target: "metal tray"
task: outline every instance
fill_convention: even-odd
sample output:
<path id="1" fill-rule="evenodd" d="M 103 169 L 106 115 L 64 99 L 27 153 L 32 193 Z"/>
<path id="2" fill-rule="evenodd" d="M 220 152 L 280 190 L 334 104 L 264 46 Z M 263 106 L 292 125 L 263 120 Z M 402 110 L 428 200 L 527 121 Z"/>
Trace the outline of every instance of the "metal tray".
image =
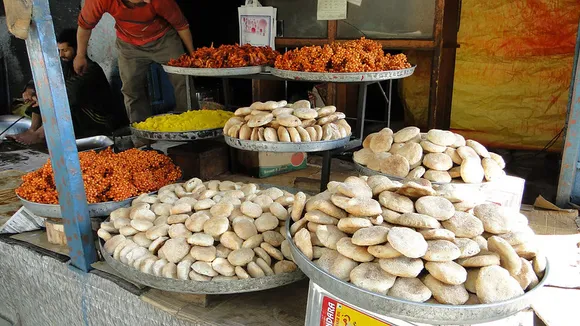
<path id="1" fill-rule="evenodd" d="M 178 67 L 163 65 L 163 68 L 167 73 L 194 76 L 204 76 L 221 77 L 225 77 L 256 74 L 263 72 L 264 70 L 263 66 L 252 66 L 233 68 L 192 68 Z"/>
<path id="2" fill-rule="evenodd" d="M 189 280 L 184 280 L 170 279 L 149 274 L 143 273 L 131 266 L 126 265 L 116 260 L 107 252 L 103 248 L 103 241 L 99 238 L 99 244 L 100 250 L 107 263 L 116 271 L 127 280 L 161 290 L 175 292 L 198 294 L 227 294 L 251 292 L 259 291 L 283 286 L 303 279 L 306 276 L 298 269 L 291 273 L 287 273 L 271 276 L 232 281 L 214 281 L 204 282 Z"/>
<path id="3" fill-rule="evenodd" d="M 23 118 L 10 127 L 14 122 L 21 118 L 20 116 L 12 115 L 0 115 L 0 133 L 6 130 L 6 132 L 0 136 L 0 139 L 5 139 L 9 135 L 13 135 L 18 134 L 24 132 L 30 128 L 31 124 L 31 120 L 28 118 Z"/>
<path id="4" fill-rule="evenodd" d="M 333 73 L 327 72 L 323 73 L 317 72 L 307 72 L 283 70 L 275 68 L 270 69 L 272 75 L 286 79 L 307 81 L 328 82 L 340 82 L 344 83 L 365 82 L 370 82 L 394 79 L 399 79 L 411 76 L 414 72 L 416 66 L 412 66 L 411 68 L 397 70 L 374 72 L 344 73 Z"/>
<path id="5" fill-rule="evenodd" d="M 219 128 L 202 130 L 194 131 L 172 132 L 160 132 L 144 130 L 137 129 L 133 127 L 130 127 L 132 134 L 137 137 L 146 139 L 159 141 L 163 140 L 168 141 L 194 141 L 204 139 L 209 139 L 218 137 L 223 135 L 223 128 Z"/>
<path id="6" fill-rule="evenodd" d="M 498 320 L 511 316 L 531 306 L 534 297 L 547 280 L 550 266 L 547 264 L 544 276 L 537 286 L 520 297 L 501 302 L 488 304 L 456 306 L 439 304 L 419 303 L 395 298 L 371 292 L 346 282 L 342 281 L 321 269 L 306 257 L 296 246 L 290 233 L 291 219 L 286 224 L 287 238 L 289 242 L 294 260 L 298 266 L 311 281 L 317 284 L 335 296 L 359 307 L 378 314 L 411 322 L 425 323 L 431 325 L 453 325 L 476 324 Z"/>
<path id="7" fill-rule="evenodd" d="M 51 218 L 62 218 L 61 208 L 60 205 L 52 204 L 44 204 L 32 202 L 24 199 L 18 196 L 23 206 L 27 208 L 31 212 L 40 217 Z M 108 216 L 113 211 L 119 208 L 130 206 L 132 200 L 137 197 L 132 197 L 122 201 L 112 201 L 100 203 L 94 203 L 88 204 L 89 213 L 89 217 L 95 217 Z"/>
<path id="8" fill-rule="evenodd" d="M 343 147 L 350 141 L 350 136 L 340 139 L 328 141 L 304 142 L 300 143 L 284 142 L 274 142 L 260 141 L 242 140 L 237 138 L 233 138 L 228 136 L 224 136 L 226 142 L 229 146 L 243 150 L 265 152 L 285 152 L 289 153 L 302 152 L 317 152 L 335 149 Z"/>
<path id="9" fill-rule="evenodd" d="M 114 145 L 114 143 L 111 139 L 106 136 L 95 136 L 86 138 L 78 139 L 76 141 L 77 148 L 79 152 L 104 149 L 110 146 Z"/>

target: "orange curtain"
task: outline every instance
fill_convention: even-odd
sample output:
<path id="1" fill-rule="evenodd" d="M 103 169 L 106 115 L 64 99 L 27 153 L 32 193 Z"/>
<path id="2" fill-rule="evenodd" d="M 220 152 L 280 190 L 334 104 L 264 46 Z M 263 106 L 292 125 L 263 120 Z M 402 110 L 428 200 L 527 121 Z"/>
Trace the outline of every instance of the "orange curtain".
<path id="1" fill-rule="evenodd" d="M 485 1 L 463 0 L 460 31 L 458 37 L 460 48 L 457 52 L 451 120 L 451 129 L 494 147 L 540 149 L 559 133 L 565 122 L 576 37 L 580 15 L 580 0 L 491 0 Z M 406 123 L 426 126 L 429 93 L 430 53 L 409 52 L 410 61 L 418 63 L 418 70 L 415 77 L 404 80 L 401 89 L 406 109 Z M 552 148 L 561 149 L 562 137 Z"/>

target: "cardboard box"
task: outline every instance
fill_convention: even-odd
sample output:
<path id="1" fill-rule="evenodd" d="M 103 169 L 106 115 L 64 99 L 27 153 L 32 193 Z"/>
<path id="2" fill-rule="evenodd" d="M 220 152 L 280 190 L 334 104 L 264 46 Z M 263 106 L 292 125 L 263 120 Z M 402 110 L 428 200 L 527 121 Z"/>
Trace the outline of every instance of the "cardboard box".
<path id="1" fill-rule="evenodd" d="M 229 171 L 229 148 L 225 143 L 212 140 L 200 140 L 190 143 L 168 148 L 167 153 L 174 163 L 180 167 L 183 173 L 183 179 L 187 179 L 195 177 L 205 180 L 210 180 L 221 174 Z"/>
<path id="2" fill-rule="evenodd" d="M 254 152 L 238 150 L 237 153 L 237 167 L 242 172 L 254 177 L 265 178 L 306 168 L 307 164 L 307 157 L 306 153 L 286 153 L 264 152 Z"/>

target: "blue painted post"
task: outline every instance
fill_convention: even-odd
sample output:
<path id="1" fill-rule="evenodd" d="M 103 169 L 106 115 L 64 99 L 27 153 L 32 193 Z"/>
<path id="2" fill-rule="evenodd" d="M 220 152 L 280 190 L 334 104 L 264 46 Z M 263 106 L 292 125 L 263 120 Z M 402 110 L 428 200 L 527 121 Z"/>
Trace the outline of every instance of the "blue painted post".
<path id="1" fill-rule="evenodd" d="M 72 263 L 76 267 L 86 272 L 91 269 L 91 265 L 96 259 L 96 254 L 88 211 L 88 206 L 80 167 L 70 111 L 61 64 L 58 52 L 52 19 L 50 12 L 48 0 L 33 0 L 32 21 L 26 43 L 40 108 L 57 189 L 59 194 L 59 201 L 64 221 L 64 226 Z"/>
<path id="2" fill-rule="evenodd" d="M 580 66 L 579 62 L 580 50 L 580 24 L 579 26 L 576 45 L 574 62 L 570 90 L 565 142 L 559 179 L 557 198 L 556 202 L 558 206 L 563 207 L 568 205 L 575 186 L 576 173 L 578 168 L 578 157 L 580 149 Z"/>

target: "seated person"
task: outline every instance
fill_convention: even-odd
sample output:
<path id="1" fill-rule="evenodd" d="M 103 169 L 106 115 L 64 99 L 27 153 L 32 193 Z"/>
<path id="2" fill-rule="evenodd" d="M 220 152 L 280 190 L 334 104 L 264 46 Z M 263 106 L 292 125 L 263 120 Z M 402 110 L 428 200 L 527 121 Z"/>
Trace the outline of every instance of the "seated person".
<path id="1" fill-rule="evenodd" d="M 109 135 L 116 129 L 128 124 L 128 120 L 125 110 L 114 102 L 114 96 L 103 70 L 98 64 L 88 59 L 87 70 L 81 75 L 76 74 L 73 67 L 73 62 L 76 52 L 76 29 L 65 29 L 59 35 L 57 39 L 58 46 L 74 130 L 76 138 L 83 138 L 98 135 Z M 30 106 L 32 121 L 31 127 L 25 132 L 8 137 L 20 143 L 28 145 L 45 142 L 45 136 L 33 81 L 30 81 L 27 85 L 22 97 Z"/>

